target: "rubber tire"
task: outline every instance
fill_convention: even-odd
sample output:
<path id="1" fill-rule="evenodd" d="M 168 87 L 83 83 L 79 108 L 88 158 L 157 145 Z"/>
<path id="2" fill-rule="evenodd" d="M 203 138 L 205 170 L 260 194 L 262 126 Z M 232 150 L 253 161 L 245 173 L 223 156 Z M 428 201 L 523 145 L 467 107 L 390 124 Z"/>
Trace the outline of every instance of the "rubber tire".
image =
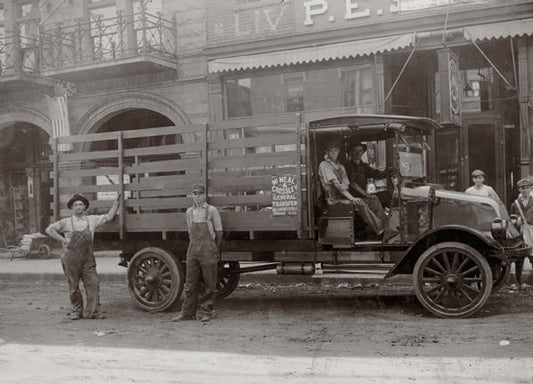
<path id="1" fill-rule="evenodd" d="M 172 307 L 180 297 L 183 291 L 184 283 L 184 274 L 182 264 L 178 260 L 171 252 L 161 248 L 153 247 L 148 247 L 136 252 L 128 264 L 127 283 L 130 294 L 136 306 L 148 312 L 157 312 L 164 311 Z M 157 275 L 156 281 L 152 284 L 151 291 L 157 290 L 161 294 L 161 287 L 164 286 L 169 290 L 159 298 L 152 300 L 153 296 L 148 297 L 144 297 L 137 283 L 151 284 L 146 282 L 146 269 L 151 270 L 152 275 Z M 162 273 L 166 274 L 170 281 L 165 284 L 160 278 Z M 154 265 L 154 260 L 157 260 L 158 266 Z M 144 268 L 144 272 L 141 268 Z"/>
<path id="2" fill-rule="evenodd" d="M 415 293 L 420 303 L 429 311 L 437 316 L 445 318 L 460 318 L 472 316 L 483 307 L 491 294 L 493 285 L 492 274 L 488 260 L 476 250 L 470 246 L 459 242 L 443 242 L 430 247 L 420 256 L 415 265 L 413 275 L 413 280 Z M 479 268 L 481 278 L 481 282 L 477 284 L 480 292 L 470 305 L 465 306 L 458 308 L 448 308 L 443 305 L 437 304 L 426 294 L 422 280 L 424 270 L 432 259 L 444 252 L 456 252 L 466 256 Z"/>
<path id="3" fill-rule="evenodd" d="M 38 247 L 38 253 L 40 258 L 43 259 L 47 259 L 50 257 L 51 251 L 50 247 L 48 245 L 44 244 L 43 244 Z"/>
<path id="4" fill-rule="evenodd" d="M 229 268 L 224 268 L 219 265 L 219 269 L 217 279 L 217 286 L 216 299 L 222 299 L 230 295 L 235 289 L 238 286 L 240 278 L 240 273 L 232 274 L 224 273 L 229 269 L 239 269 L 239 262 L 231 261 L 233 262 L 221 262 L 221 264 L 229 264 Z M 199 298 L 199 303 L 203 303 L 207 298 L 205 294 L 203 282 L 201 284 Z"/>

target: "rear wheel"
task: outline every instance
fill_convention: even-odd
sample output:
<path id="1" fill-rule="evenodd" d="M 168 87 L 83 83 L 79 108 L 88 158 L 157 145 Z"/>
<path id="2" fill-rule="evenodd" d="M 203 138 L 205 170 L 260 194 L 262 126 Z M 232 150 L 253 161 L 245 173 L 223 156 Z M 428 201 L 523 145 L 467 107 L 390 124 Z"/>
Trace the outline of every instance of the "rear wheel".
<path id="1" fill-rule="evenodd" d="M 472 315 L 482 308 L 490 296 L 493 284 L 491 268 L 488 262 L 480 253 L 470 246 L 456 242 L 444 242 L 428 248 L 420 257 L 415 266 L 413 275 L 415 292 L 418 299 L 424 307 L 437 316 L 449 318 L 460 318 Z"/>
<path id="2" fill-rule="evenodd" d="M 181 265 L 173 254 L 161 248 L 149 247 L 141 250 L 133 256 L 129 264 L 127 281 L 129 291 L 135 303 L 138 307 L 147 311 L 155 312 L 165 310 L 171 307 L 178 299 L 183 291 L 184 279 L 183 269 Z"/>
<path id="3" fill-rule="evenodd" d="M 228 262 L 219 262 L 218 267 L 217 281 L 216 290 L 216 297 L 219 299 L 229 296 L 235 289 L 238 285 L 240 277 L 240 275 L 237 271 L 239 270 L 239 262 L 233 261 Z M 202 283 L 201 291 L 199 297 L 199 302 L 203 302 L 208 298 L 205 294 L 204 288 Z"/>

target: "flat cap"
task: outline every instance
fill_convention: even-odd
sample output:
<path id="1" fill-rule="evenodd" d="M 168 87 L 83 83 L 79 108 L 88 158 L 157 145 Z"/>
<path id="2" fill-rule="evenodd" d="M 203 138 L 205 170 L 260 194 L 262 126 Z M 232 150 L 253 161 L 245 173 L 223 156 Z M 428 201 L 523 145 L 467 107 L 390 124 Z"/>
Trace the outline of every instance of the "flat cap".
<path id="1" fill-rule="evenodd" d="M 329 150 L 333 148 L 337 148 L 342 149 L 343 147 L 343 143 L 339 140 L 331 140 L 326 143 L 325 148 L 327 150 Z"/>
<path id="2" fill-rule="evenodd" d="M 205 193 L 206 189 L 206 188 L 203 184 L 199 183 L 197 183 L 193 185 L 192 190 L 193 191 L 204 193 Z"/>
<path id="3" fill-rule="evenodd" d="M 531 180 L 530 182 L 529 178 L 522 178 L 524 179 L 520 179 L 517 183 L 518 188 L 519 187 L 530 186 L 532 185 Z"/>
<path id="4" fill-rule="evenodd" d="M 471 173 L 471 177 L 477 176 L 481 176 L 485 177 L 485 173 L 481 170 L 477 169 L 475 170 Z"/>

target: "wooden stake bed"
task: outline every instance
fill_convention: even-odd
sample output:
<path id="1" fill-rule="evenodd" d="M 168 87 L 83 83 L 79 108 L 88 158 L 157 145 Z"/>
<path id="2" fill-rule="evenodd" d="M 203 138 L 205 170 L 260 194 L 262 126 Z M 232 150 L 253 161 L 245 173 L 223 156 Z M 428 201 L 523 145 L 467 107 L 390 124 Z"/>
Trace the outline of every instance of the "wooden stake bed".
<path id="1" fill-rule="evenodd" d="M 101 228 L 99 232 L 118 234 L 121 239 L 136 237 L 133 233 L 152 232 L 161 233 L 164 238 L 170 233 L 186 232 L 185 211 L 192 204 L 188 194 L 193 184 L 199 181 L 207 186 L 209 202 L 217 207 L 221 213 L 225 232 L 244 232 L 253 239 L 257 232 L 293 232 L 295 236 L 308 228 L 301 191 L 305 189 L 300 175 L 305 164 L 301 153 L 298 118 L 292 115 L 261 121 L 254 119 L 253 125 L 243 123 L 177 126 L 127 131 L 98 133 L 54 139 L 53 208 L 55 219 L 70 215 L 64 204 L 73 193 L 83 193 L 90 200 L 90 213 L 106 213 L 116 192 L 123 192 L 119 218 Z M 296 185 L 282 197 L 281 207 L 290 205 L 290 210 L 273 208 L 273 177 L 280 179 L 286 175 L 290 176 Z M 74 149 L 70 152 L 59 152 L 58 144 L 71 143 Z"/>

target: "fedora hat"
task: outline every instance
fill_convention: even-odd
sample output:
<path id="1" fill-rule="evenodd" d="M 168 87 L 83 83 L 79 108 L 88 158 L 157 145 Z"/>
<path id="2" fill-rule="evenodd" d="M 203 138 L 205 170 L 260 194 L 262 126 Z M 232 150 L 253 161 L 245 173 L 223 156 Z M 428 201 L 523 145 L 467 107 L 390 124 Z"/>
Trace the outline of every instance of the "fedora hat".
<path id="1" fill-rule="evenodd" d="M 355 142 L 350 143 L 349 150 L 350 151 L 352 151 L 355 147 L 360 146 L 362 147 L 364 152 L 366 152 L 368 147 L 367 146 L 366 144 L 357 141 Z"/>
<path id="2" fill-rule="evenodd" d="M 72 209 L 72 205 L 77 201 L 81 201 L 85 206 L 85 208 L 86 210 L 89 206 L 89 202 L 87 198 L 80 194 L 77 194 L 77 193 L 73 195 L 67 203 L 67 205 L 68 209 Z"/>

